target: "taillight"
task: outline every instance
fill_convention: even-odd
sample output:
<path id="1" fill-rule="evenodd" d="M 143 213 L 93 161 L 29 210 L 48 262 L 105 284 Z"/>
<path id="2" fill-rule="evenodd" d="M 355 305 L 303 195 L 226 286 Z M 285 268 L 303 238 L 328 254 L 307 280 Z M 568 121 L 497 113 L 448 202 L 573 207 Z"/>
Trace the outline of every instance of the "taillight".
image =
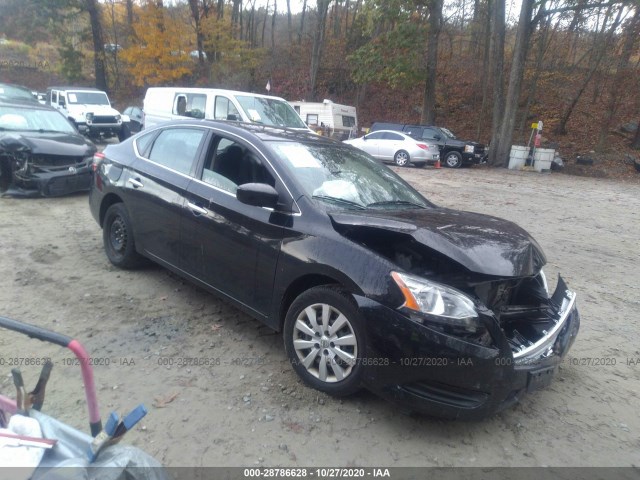
<path id="1" fill-rule="evenodd" d="M 429 146 L 426 144 L 421 143 L 417 143 L 417 146 L 420 147 L 420 148 L 425 150 L 429 150 Z"/>
<path id="2" fill-rule="evenodd" d="M 96 172 L 102 162 L 105 158 L 105 155 L 101 152 L 96 152 L 93 157 L 92 166 L 92 168 L 91 166 L 93 172 Z"/>

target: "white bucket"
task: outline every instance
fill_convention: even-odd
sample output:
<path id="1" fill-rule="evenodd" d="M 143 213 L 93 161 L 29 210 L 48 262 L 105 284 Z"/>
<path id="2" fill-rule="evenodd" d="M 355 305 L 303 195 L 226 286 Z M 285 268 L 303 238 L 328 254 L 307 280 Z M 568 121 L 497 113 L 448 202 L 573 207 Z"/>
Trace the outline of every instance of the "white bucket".
<path id="1" fill-rule="evenodd" d="M 521 146 L 513 145 L 511 149 L 508 168 L 511 169 L 521 169 L 525 165 L 527 157 L 529 152 L 529 148 L 525 146 Z"/>
<path id="2" fill-rule="evenodd" d="M 551 164 L 554 158 L 555 154 L 555 149 L 547 149 L 539 148 L 535 150 L 534 157 L 534 169 L 539 172 L 551 170 Z"/>

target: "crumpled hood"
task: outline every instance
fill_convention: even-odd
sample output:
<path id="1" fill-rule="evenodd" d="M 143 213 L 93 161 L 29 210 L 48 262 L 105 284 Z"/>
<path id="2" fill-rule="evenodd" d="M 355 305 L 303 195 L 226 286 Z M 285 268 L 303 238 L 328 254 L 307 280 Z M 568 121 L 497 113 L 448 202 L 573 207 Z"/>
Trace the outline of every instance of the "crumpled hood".
<path id="1" fill-rule="evenodd" d="M 13 152 L 27 151 L 33 154 L 61 155 L 68 156 L 89 156 L 96 152 L 96 147 L 81 135 L 72 133 L 55 133 L 23 132 L 2 132 L 0 135 L 0 151 Z"/>
<path id="2" fill-rule="evenodd" d="M 503 277 L 513 277 L 530 276 L 536 274 L 547 261 L 538 243 L 524 230 L 512 222 L 487 215 L 440 208 L 427 208 L 429 209 L 394 211 L 372 211 L 348 213 L 329 213 L 335 224 L 356 228 L 379 229 L 398 232 L 410 235 L 418 242 L 448 257 L 473 272 Z"/>

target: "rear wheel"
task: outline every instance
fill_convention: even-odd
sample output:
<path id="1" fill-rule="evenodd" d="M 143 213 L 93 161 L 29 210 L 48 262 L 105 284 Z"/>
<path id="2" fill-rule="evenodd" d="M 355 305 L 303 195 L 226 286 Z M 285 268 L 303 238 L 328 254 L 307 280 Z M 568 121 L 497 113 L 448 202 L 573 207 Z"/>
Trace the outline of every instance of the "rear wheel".
<path id="1" fill-rule="evenodd" d="M 126 209 L 122 203 L 117 203 L 109 207 L 105 215 L 103 227 L 103 241 L 106 254 L 110 262 L 119 268 L 128 269 L 134 268 L 140 265 L 142 258 L 136 251 L 135 246 L 132 227 Z"/>
<path id="2" fill-rule="evenodd" d="M 394 156 L 394 163 L 398 166 L 406 166 L 410 163 L 410 158 L 409 153 L 403 150 L 399 150 Z"/>
<path id="3" fill-rule="evenodd" d="M 349 294 L 335 287 L 319 286 L 302 293 L 292 304 L 286 316 L 283 335 L 286 351 L 295 371 L 307 385 L 331 395 L 342 396 L 354 393 L 360 389 L 364 368 L 362 360 L 365 349 L 365 341 L 361 316 L 353 300 Z"/>

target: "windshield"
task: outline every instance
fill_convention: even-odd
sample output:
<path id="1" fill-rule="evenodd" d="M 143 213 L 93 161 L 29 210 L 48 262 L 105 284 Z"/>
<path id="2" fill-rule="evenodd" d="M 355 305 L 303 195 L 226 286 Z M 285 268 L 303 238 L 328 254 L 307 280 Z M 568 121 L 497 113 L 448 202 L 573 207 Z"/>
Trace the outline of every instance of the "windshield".
<path id="1" fill-rule="evenodd" d="M 271 126 L 287 127 L 305 129 L 307 128 L 293 108 L 288 103 L 283 100 L 246 95 L 237 95 L 236 97 L 247 117 L 253 122 Z"/>
<path id="2" fill-rule="evenodd" d="M 67 99 L 69 104 L 79 104 L 102 105 L 110 105 L 107 95 L 103 92 L 68 92 Z"/>
<path id="3" fill-rule="evenodd" d="M 432 205 L 391 170 L 384 166 L 362 151 L 342 145 L 308 145 L 290 142 L 274 142 L 270 145 L 285 166 L 297 180 L 305 195 L 313 200 L 330 208 L 363 210 L 372 209 L 426 208 Z"/>
<path id="4" fill-rule="evenodd" d="M 447 136 L 453 139 L 455 139 L 457 138 L 451 131 L 446 128 L 442 127 L 440 127 L 440 130 Z"/>
<path id="5" fill-rule="evenodd" d="M 76 131 L 63 115 L 56 111 L 40 109 L 34 109 L 0 105 L 0 130 L 33 131 L 50 131 L 68 133 L 76 133 Z"/>

